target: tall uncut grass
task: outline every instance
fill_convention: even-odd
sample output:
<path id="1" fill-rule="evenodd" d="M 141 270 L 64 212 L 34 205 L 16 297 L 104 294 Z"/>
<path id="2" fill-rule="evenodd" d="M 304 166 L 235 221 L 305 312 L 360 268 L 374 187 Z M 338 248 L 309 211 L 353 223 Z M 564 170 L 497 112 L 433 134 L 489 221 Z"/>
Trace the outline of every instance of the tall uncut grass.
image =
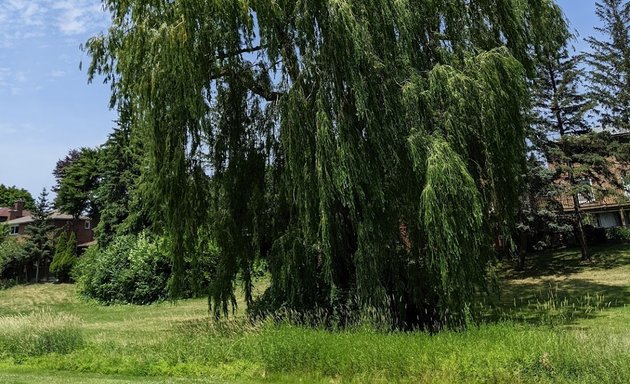
<path id="1" fill-rule="evenodd" d="M 482 316 L 470 320 L 465 329 L 449 330 L 433 334 L 421 331 L 391 331 L 389 317 L 376 311 L 347 315 L 314 311 L 310 313 L 280 312 L 264 318 L 250 319 L 239 313 L 233 318 L 216 321 L 208 313 L 206 300 L 201 299 L 185 300 L 175 304 L 166 302 L 147 306 L 121 305 L 101 306 L 79 299 L 72 285 L 32 285 L 0 291 L 0 383 L 4 371 L 46 376 L 85 375 L 101 378 L 119 375 L 133 381 L 182 382 L 357 383 L 558 383 L 599 384 L 630 383 L 630 248 L 609 248 L 610 262 L 582 265 L 577 260 L 573 270 L 565 271 L 567 263 L 580 259 L 579 252 L 551 254 L 562 274 L 551 268 L 542 268 L 531 276 L 517 276 L 507 281 L 500 296 L 488 297 L 481 309 Z M 335 327 L 341 319 L 345 327 Z"/>
<path id="2" fill-rule="evenodd" d="M 38 356 L 51 353 L 68 354 L 84 345 L 79 319 L 75 316 L 62 314 L 54 314 L 50 312 L 40 312 L 27 315 L 9 316 L 0 317 L 0 357 Z"/>
<path id="3" fill-rule="evenodd" d="M 249 321 L 242 319 L 216 321 L 209 319 L 175 322 L 168 334 L 156 334 L 144 339 L 91 343 L 85 348 L 65 356 L 47 355 L 32 361 L 33 367 L 105 374 L 121 374 L 135 376 L 150 376 L 191 377 L 227 380 L 260 380 L 273 382 L 286 378 L 300 378 L 307 382 L 328 382 L 332 379 L 343 382 L 474 383 L 480 382 L 515 383 L 626 383 L 630 377 L 630 335 L 625 332 L 611 333 L 608 329 L 568 332 L 562 327 L 506 322 L 469 327 L 466 331 L 446 331 L 433 335 L 421 332 L 384 332 L 367 326 L 333 331 L 322 328 L 305 327 L 291 322 Z"/>

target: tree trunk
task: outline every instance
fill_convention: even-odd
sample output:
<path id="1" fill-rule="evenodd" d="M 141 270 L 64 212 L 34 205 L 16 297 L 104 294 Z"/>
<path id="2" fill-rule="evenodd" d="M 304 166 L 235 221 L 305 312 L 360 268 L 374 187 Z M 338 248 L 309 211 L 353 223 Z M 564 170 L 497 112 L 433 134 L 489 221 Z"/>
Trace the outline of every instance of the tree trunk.
<path id="1" fill-rule="evenodd" d="M 583 220 L 581 207 L 579 201 L 578 194 L 573 194 L 573 199 L 575 211 L 576 218 L 576 222 L 581 248 L 581 252 L 582 260 L 586 260 L 590 259 L 588 251 L 588 247 L 584 231 L 583 224 Z"/>
<path id="2" fill-rule="evenodd" d="M 527 249 L 528 237 L 528 235 L 526 231 L 522 231 L 520 234 L 520 243 L 518 253 L 518 257 L 517 270 L 519 271 L 523 271 L 525 267 L 525 257 Z"/>
<path id="3" fill-rule="evenodd" d="M 36 277 L 35 282 L 38 283 L 39 283 L 39 278 L 40 264 L 40 260 L 38 257 L 38 260 L 36 262 Z"/>

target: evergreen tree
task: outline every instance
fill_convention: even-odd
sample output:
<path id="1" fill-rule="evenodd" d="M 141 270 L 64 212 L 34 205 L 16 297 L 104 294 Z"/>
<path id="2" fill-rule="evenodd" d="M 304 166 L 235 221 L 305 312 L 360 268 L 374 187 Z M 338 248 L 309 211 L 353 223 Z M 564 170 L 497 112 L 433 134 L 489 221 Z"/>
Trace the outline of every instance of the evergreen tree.
<path id="1" fill-rule="evenodd" d="M 523 169 L 527 74 L 533 73 L 533 54 L 548 42 L 549 28 L 566 29 L 560 11 L 552 1 L 491 0 L 356 1 L 302 1 L 104 0 L 114 20 L 108 35 L 94 37 L 86 44 L 92 59 L 89 76 L 101 73 L 111 80 L 114 104 L 132 105 L 132 129 L 145 139 L 147 185 L 156 197 L 155 217 L 162 217 L 173 243 L 174 291 L 181 287 L 185 256 L 195 252 L 199 230 L 210 226 L 222 250 L 210 291 L 210 303 L 218 316 L 235 304 L 234 289 L 239 275 L 243 280 L 248 304 L 253 304 L 251 289 L 252 266 L 257 257 L 267 258 L 273 278 L 264 299 L 269 309 L 286 307 L 305 312 L 325 307 L 332 313 L 377 309 L 391 317 L 392 325 L 437 327 L 462 324 L 478 290 L 486 288 L 492 227 L 514 224 Z"/>
<path id="2" fill-rule="evenodd" d="M 549 168 L 546 162 L 538 148 L 533 147 L 527 161 L 527 170 L 524 180 L 524 193 L 521 199 L 521 207 L 517 226 L 518 242 L 518 256 L 517 269 L 522 271 L 525 267 L 525 255 L 529 248 L 538 251 L 549 248 L 554 245 L 555 236 L 564 236 L 573 229 L 572 220 L 567 220 L 562 213 L 563 209 L 561 201 L 564 192 L 562 185 L 557 184 L 557 173 Z"/>
<path id="3" fill-rule="evenodd" d="M 49 221 L 49 217 L 51 213 L 50 205 L 47 198 L 48 193 L 44 187 L 37 200 L 36 206 L 32 214 L 34 221 L 27 227 L 26 232 L 29 236 L 27 241 L 26 250 L 30 260 L 34 263 L 36 270 L 35 282 L 39 282 L 40 278 L 40 269 L 49 263 L 52 256 L 53 248 L 52 240 L 53 236 L 53 228 Z"/>
<path id="4" fill-rule="evenodd" d="M 596 3 L 596 13 L 602 23 L 596 30 L 604 36 L 601 40 L 593 36 L 587 38 L 586 42 L 590 45 L 592 52 L 587 55 L 587 61 L 591 68 L 589 85 L 591 96 L 598 104 L 599 123 L 603 129 L 626 132 L 630 130 L 630 3 L 626 0 L 603 0 Z"/>
<path id="5" fill-rule="evenodd" d="M 114 130 L 100 150 L 99 175 L 99 184 L 95 192 L 97 204 L 100 208 L 100 216 L 99 223 L 95 230 L 100 247 L 106 247 L 116 235 L 137 234 L 150 226 L 151 221 L 146 206 L 148 202 L 139 195 L 142 156 L 141 151 L 141 144 L 138 139 L 132 136 L 132 132 L 124 121 L 125 117 L 121 116 L 120 126 Z"/>
<path id="6" fill-rule="evenodd" d="M 53 259 L 50 265 L 50 271 L 56 275 L 60 283 L 66 283 L 70 281 L 70 273 L 77 259 L 76 251 L 77 247 L 76 235 L 72 231 L 68 233 L 64 231 L 55 238 L 55 250 Z"/>
<path id="7" fill-rule="evenodd" d="M 545 159 L 555 171 L 553 182 L 561 188 L 561 192 L 557 198 L 570 195 L 573 209 L 575 232 L 581 246 L 582 257 L 586 260 L 589 256 L 584 227 L 584 215 L 582 207 L 582 201 L 594 200 L 596 191 L 602 194 L 606 193 L 604 181 L 615 183 L 615 178 L 611 171 L 611 163 L 606 158 L 612 154 L 612 150 L 608 143 L 610 139 L 606 134 L 594 132 L 587 122 L 586 115 L 593 105 L 580 90 L 584 75 L 579 65 L 582 56 L 570 57 L 565 44 L 555 49 L 544 52 L 539 61 L 534 104 L 536 115 L 534 122 L 534 140 Z"/>

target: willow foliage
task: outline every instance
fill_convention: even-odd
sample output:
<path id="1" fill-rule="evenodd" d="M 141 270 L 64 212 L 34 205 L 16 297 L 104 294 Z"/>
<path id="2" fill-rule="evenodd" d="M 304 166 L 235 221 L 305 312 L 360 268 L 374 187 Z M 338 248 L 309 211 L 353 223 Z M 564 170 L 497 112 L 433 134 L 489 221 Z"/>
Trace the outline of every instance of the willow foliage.
<path id="1" fill-rule="evenodd" d="M 194 253 L 199 228 L 210 228 L 222 250 L 209 298 L 217 316 L 234 306 L 234 283 L 242 276 L 248 303 L 252 305 L 251 270 L 255 258 L 267 258 L 272 282 L 262 301 L 269 309 L 285 307 L 304 312 L 323 307 L 334 313 L 375 309 L 388 314 L 395 326 L 459 324 L 462 320 L 477 288 L 484 288 L 492 234 L 514 218 L 523 163 L 527 74 L 533 69 L 533 57 L 548 40 L 545 27 L 565 28 L 557 6 L 548 0 L 298 0 L 104 0 L 104 6 L 111 12 L 114 23 L 107 34 L 91 38 L 86 47 L 92 57 L 90 74 L 102 73 L 112 85 L 113 103 L 133 112 L 133 129 L 144 131 L 159 209 L 174 240 L 175 272 L 181 274 L 184 253 Z"/>

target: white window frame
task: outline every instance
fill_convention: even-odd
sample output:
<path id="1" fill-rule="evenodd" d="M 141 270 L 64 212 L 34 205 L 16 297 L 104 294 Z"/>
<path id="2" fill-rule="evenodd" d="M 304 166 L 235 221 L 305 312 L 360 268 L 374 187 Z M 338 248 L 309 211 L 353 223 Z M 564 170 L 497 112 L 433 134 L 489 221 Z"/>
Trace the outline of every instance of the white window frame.
<path id="1" fill-rule="evenodd" d="M 90 230 L 91 228 L 91 221 L 89 220 L 85 220 L 84 225 L 84 229 L 86 230 Z"/>
<path id="2" fill-rule="evenodd" d="M 10 230 L 9 234 L 12 236 L 20 235 L 19 234 L 19 225 L 12 225 L 11 227 L 10 225 Z"/>

